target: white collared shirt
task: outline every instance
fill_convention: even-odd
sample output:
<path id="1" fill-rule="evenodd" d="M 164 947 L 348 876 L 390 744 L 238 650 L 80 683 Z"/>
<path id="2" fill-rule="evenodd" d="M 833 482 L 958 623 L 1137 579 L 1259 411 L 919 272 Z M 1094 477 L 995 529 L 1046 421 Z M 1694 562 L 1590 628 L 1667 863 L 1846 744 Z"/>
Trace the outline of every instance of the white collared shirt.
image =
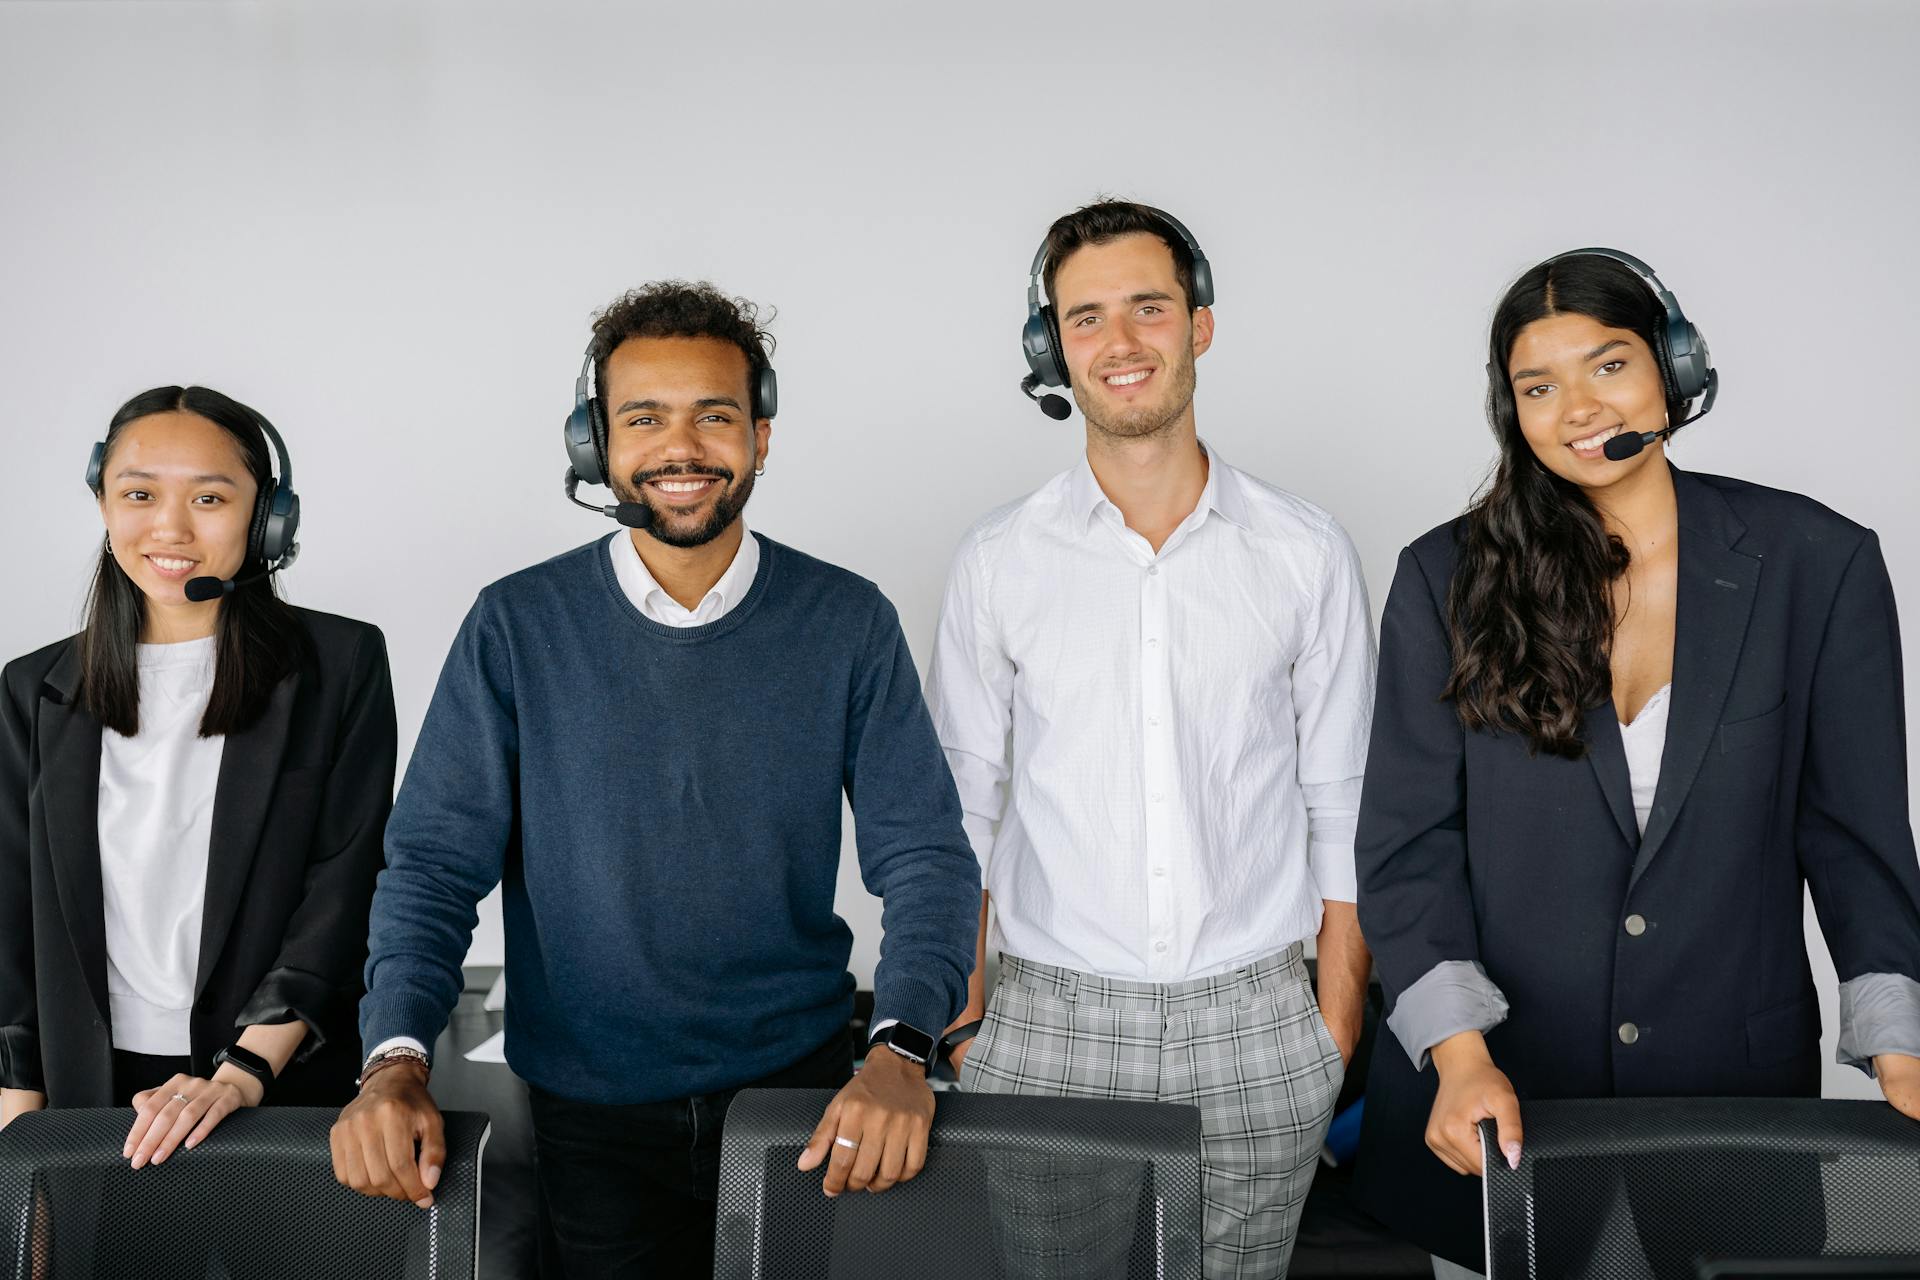
<path id="1" fill-rule="evenodd" d="M 616 576 L 626 597 L 650 620 L 673 628 L 697 627 L 718 621 L 739 604 L 750 591 L 756 577 L 761 554 L 758 543 L 741 519 L 742 541 L 733 561 L 694 609 L 688 610 L 677 602 L 658 583 L 641 559 L 630 533 L 624 528 L 612 535 L 607 544 Z"/>
<path id="2" fill-rule="evenodd" d="M 928 699 L 995 910 L 991 945 L 1029 960 L 1117 978 L 1167 983 L 1228 971 L 1318 932 L 1322 899 L 1355 899 L 1353 841 L 1372 710 L 1375 647 L 1364 580 L 1351 540 L 1326 511 L 1237 471 L 1211 450 L 1208 480 L 1197 505 L 1156 554 L 1103 493 L 1086 460 L 1027 497 L 991 513 L 964 537 L 950 577 L 929 675 Z"/>

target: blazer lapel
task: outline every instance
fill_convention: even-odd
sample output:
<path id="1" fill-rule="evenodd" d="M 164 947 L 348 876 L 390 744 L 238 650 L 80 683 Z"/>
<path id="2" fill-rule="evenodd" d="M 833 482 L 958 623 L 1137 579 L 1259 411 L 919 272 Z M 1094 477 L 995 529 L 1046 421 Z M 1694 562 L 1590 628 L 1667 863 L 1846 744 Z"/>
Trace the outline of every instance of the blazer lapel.
<path id="1" fill-rule="evenodd" d="M 1716 490 L 1676 468 L 1674 478 L 1680 521 L 1674 669 L 1668 730 L 1655 797 L 1630 880 L 1630 888 L 1662 848 L 1694 782 L 1719 723 L 1740 656 L 1761 571 L 1760 559 L 1732 550 L 1746 529 Z"/>
<path id="2" fill-rule="evenodd" d="M 49 673 L 45 683 L 58 697 L 43 695 L 38 717 L 37 744 L 40 757 L 44 811 L 57 897 L 90 994 L 103 1019 L 108 1013 L 104 903 L 98 832 L 98 798 L 102 726 L 73 702 L 80 676 L 79 647 L 75 643 Z"/>
<path id="3" fill-rule="evenodd" d="M 251 726 L 226 738 L 216 786 L 195 991 L 197 997 L 205 988 L 226 941 L 256 855 L 287 744 L 291 711 L 302 676 L 297 672 L 280 681 L 259 718 Z"/>
<path id="4" fill-rule="evenodd" d="M 1587 710 L 1582 735 L 1588 746 L 1587 755 L 1620 831 L 1630 848 L 1637 848 L 1642 841 L 1632 803 L 1631 782 L 1624 752 L 1624 745 L 1613 701 L 1609 698 L 1600 706 Z"/>

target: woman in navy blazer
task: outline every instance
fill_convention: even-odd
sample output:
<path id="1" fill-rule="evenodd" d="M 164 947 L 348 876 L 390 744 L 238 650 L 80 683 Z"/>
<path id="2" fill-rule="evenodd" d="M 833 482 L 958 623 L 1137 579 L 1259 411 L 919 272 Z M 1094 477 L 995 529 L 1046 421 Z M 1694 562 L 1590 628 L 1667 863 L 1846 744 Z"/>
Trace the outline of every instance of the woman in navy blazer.
<path id="1" fill-rule="evenodd" d="M 1803 940 L 1802 884 L 1809 886 L 1841 980 L 1840 1059 L 1875 1074 L 1895 1107 L 1920 1118 L 1920 869 L 1909 824 L 1900 647 L 1890 581 L 1875 534 L 1803 496 L 1672 468 L 1663 440 L 1714 387 L 1703 343 L 1642 264 L 1611 252 L 1579 251 L 1533 267 L 1508 290 L 1491 326 L 1489 415 L 1502 452 L 1494 479 L 1468 512 L 1403 550 L 1383 618 L 1376 710 L 1357 837 L 1360 919 L 1388 993 L 1393 1044 L 1373 1057 L 1357 1178 L 1364 1203 L 1399 1233 L 1458 1265 L 1481 1267 L 1478 1121 L 1495 1118 L 1505 1158 L 1517 1162 L 1522 1140 L 1518 1098 L 1818 1095 L 1820 1015 Z M 1605 456 L 1615 435 L 1646 442 L 1621 461 Z"/>

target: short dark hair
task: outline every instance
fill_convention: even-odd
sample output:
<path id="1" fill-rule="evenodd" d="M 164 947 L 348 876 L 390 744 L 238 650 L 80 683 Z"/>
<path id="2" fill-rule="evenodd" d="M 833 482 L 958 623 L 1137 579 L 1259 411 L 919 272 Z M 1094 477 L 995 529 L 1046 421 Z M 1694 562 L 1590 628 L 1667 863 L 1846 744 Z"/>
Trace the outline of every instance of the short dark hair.
<path id="1" fill-rule="evenodd" d="M 1173 257 L 1175 273 L 1190 310 L 1194 308 L 1194 257 L 1184 238 L 1179 235 L 1150 207 L 1133 202 L 1103 197 L 1056 220 L 1047 231 L 1043 280 L 1048 300 L 1053 298 L 1055 277 L 1062 264 L 1081 247 L 1104 244 L 1125 235 L 1141 233 L 1154 235 L 1167 245 Z"/>
<path id="2" fill-rule="evenodd" d="M 590 349 L 597 388 L 604 388 L 607 362 L 618 346 L 632 338 L 713 338 L 736 346 L 748 360 L 748 388 L 754 387 L 759 371 L 770 366 L 775 341 L 764 327 L 759 307 L 743 297 L 730 297 L 709 283 L 668 280 L 648 283 L 621 296 L 594 317 Z"/>

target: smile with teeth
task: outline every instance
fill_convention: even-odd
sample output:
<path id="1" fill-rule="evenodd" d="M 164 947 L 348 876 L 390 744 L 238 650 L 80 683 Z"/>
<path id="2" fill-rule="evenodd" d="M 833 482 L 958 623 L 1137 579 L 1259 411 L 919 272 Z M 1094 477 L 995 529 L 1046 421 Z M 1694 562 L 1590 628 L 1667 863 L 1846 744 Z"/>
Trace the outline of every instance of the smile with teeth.
<path id="1" fill-rule="evenodd" d="M 689 477 L 660 479 L 648 482 L 655 488 L 664 494 L 679 496 L 688 496 L 702 493 L 719 482 L 715 477 Z"/>
<path id="2" fill-rule="evenodd" d="M 1152 369 L 1109 375 L 1102 380 L 1111 387 L 1121 387 L 1135 385 L 1151 377 Z"/>
<path id="3" fill-rule="evenodd" d="M 1607 441 L 1620 434 L 1625 429 L 1621 426 L 1617 425 L 1583 439 L 1570 442 L 1567 447 L 1579 453 L 1592 453 L 1601 450 Z"/>
<path id="4" fill-rule="evenodd" d="M 170 576 L 183 575 L 198 565 L 198 561 L 192 559 L 162 556 L 149 554 L 145 557 L 151 565 L 163 574 Z"/>

